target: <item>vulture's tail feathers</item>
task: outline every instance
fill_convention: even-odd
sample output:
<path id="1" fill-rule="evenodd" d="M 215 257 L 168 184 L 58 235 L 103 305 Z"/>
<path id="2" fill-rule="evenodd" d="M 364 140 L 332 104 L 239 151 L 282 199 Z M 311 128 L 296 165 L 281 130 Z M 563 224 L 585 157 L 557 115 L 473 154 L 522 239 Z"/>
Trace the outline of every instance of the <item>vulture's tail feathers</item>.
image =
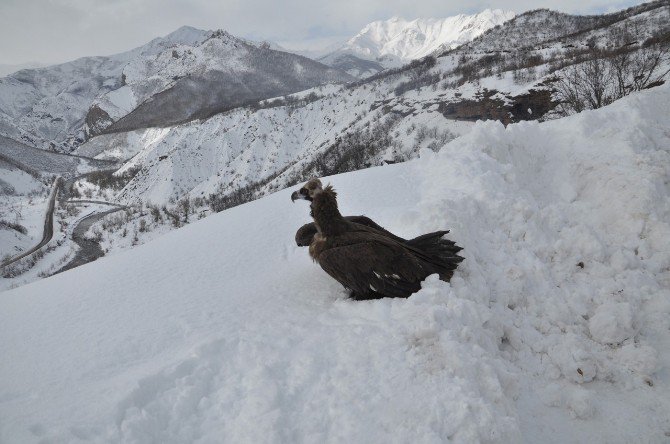
<path id="1" fill-rule="evenodd" d="M 434 267 L 436 272 L 439 274 L 441 279 L 447 281 L 452 277 L 453 272 L 464 259 L 463 257 L 457 254 L 463 249 L 457 245 L 452 241 L 442 237 L 450 231 L 439 231 L 422 235 L 408 241 L 408 244 L 425 254 L 424 260 Z"/>

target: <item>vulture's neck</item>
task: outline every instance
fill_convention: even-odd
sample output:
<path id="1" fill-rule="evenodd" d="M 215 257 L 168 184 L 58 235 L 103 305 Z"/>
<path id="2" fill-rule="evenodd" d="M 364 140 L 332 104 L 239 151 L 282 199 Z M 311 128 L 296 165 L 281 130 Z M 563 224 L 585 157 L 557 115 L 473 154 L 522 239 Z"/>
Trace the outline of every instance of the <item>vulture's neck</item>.
<path id="1" fill-rule="evenodd" d="M 311 205 L 312 209 L 312 215 L 319 231 L 324 237 L 327 237 L 341 234 L 345 232 L 347 228 L 346 221 L 339 212 L 336 197 L 336 193 L 331 186 L 327 186 L 324 190 L 315 195 Z"/>

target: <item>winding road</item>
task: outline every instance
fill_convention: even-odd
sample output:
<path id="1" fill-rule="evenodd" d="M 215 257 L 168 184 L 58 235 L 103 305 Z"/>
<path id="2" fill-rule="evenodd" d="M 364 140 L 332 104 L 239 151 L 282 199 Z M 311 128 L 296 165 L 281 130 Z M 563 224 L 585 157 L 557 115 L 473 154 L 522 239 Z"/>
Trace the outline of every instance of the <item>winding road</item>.
<path id="1" fill-rule="evenodd" d="M 105 202 L 85 201 L 75 201 L 85 203 L 86 202 L 106 204 L 116 207 L 104 212 L 94 213 L 80 220 L 74 229 L 72 235 L 72 239 L 79 247 L 75 257 L 63 267 L 52 274 L 57 274 L 79 266 L 96 260 L 104 255 L 104 252 L 97 241 L 85 237 L 86 233 L 91 226 L 107 215 L 126 208 L 125 206 Z"/>

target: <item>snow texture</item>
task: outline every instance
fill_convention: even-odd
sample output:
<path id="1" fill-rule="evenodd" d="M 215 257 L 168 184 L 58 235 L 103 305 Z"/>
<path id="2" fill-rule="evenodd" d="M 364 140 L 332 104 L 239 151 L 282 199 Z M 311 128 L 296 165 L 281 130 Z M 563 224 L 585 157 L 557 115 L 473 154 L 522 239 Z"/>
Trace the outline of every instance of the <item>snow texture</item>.
<path id="1" fill-rule="evenodd" d="M 289 202 L 289 189 L 204 219 L 122 254 L 113 255 L 59 275 L 0 294 L 0 442 L 75 441 L 128 442 L 664 442 L 670 434 L 670 188 L 670 87 L 664 86 L 627 97 L 603 109 L 545 123 L 526 122 L 505 127 L 496 122 L 477 123 L 471 132 L 447 144 L 437 153 L 425 149 L 418 160 L 331 177 L 345 214 L 365 214 L 405 238 L 447 227 L 467 257 L 449 285 L 430 276 L 420 292 L 405 300 L 349 301 L 343 288 L 321 271 L 293 241 L 294 230 L 308 220 L 308 207 Z"/>

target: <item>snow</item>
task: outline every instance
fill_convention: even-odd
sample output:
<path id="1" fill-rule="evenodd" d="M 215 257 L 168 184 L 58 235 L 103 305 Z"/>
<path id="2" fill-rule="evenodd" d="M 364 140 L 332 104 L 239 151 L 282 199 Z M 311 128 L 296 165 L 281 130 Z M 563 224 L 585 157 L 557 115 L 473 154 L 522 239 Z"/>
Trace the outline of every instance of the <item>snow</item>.
<path id="1" fill-rule="evenodd" d="M 30 248 L 39 243 L 42 237 L 44 226 L 44 216 L 45 212 L 48 207 L 48 188 L 44 187 L 40 190 L 42 194 L 31 197 L 7 195 L 0 196 L 0 220 L 19 224 L 26 228 L 27 233 L 25 235 L 13 229 L 6 229 L 0 228 L 0 260 L 2 260 L 7 256 L 13 256 Z"/>
<path id="2" fill-rule="evenodd" d="M 449 285 L 430 276 L 420 292 L 406 300 L 350 301 L 341 287 L 318 268 L 293 241 L 294 230 L 309 219 L 307 206 L 289 203 L 291 188 L 194 223 L 125 253 L 110 256 L 59 275 L 0 294 L 0 441 L 195 442 L 342 442 L 663 442 L 670 432 L 670 208 L 668 182 L 670 174 L 670 87 L 664 86 L 628 97 L 602 109 L 546 123 L 527 122 L 506 127 L 494 122 L 477 123 L 471 132 L 447 144 L 437 154 L 425 149 L 418 160 L 326 178 L 336 187 L 344 214 L 366 214 L 403 237 L 448 227 L 467 257 Z"/>
<path id="3" fill-rule="evenodd" d="M 0 158 L 0 197 L 4 194 L 25 194 L 36 193 L 40 191 L 44 188 L 44 184 L 28 173 L 9 164 Z"/>

